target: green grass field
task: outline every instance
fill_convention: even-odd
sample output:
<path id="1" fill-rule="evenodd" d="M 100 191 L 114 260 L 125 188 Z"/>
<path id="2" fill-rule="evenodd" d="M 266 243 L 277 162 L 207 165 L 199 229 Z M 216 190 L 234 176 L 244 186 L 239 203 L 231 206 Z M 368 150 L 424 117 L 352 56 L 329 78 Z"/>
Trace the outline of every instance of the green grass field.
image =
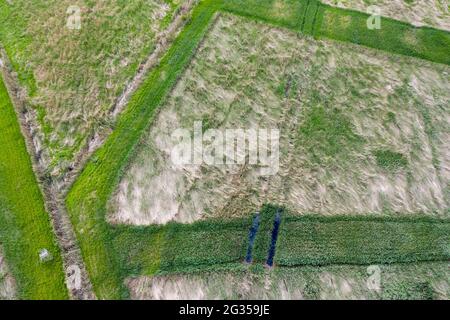
<path id="1" fill-rule="evenodd" d="M 17 297 L 25 299 L 66 299 L 68 295 L 64 280 L 64 275 L 60 251 L 55 239 L 48 214 L 45 210 L 42 195 L 37 183 L 23 137 L 20 130 L 17 117 L 2 79 L 0 78 L 0 132 L 0 143 L 3 149 L 0 156 L 0 242 L 3 247 L 8 265 L 17 282 L 18 290 Z M 45 248 L 54 256 L 52 261 L 41 263 L 38 256 L 40 250 Z"/>
<path id="2" fill-rule="evenodd" d="M 180 226 L 175 224 L 159 228 L 143 228 L 111 227 L 105 222 L 106 205 L 128 162 L 134 154 L 137 142 L 154 117 L 155 113 L 185 69 L 207 31 L 215 12 L 221 8 L 221 2 L 207 0 L 200 3 L 195 10 L 191 19 L 157 67 L 148 76 L 143 84 L 135 94 L 104 145 L 92 157 L 69 193 L 66 202 L 96 294 L 100 298 L 118 298 L 128 296 L 121 280 L 128 273 L 146 273 L 178 271 L 191 268 L 193 262 L 207 265 L 221 263 L 234 265 L 246 248 L 244 243 L 248 227 L 236 230 L 234 238 L 228 244 L 219 240 L 228 238 L 212 224 L 199 231 L 195 231 L 196 226 Z M 363 31 L 361 27 L 362 15 L 334 9 L 312 3 L 318 10 L 309 9 L 300 2 L 292 1 L 224 1 L 223 10 L 298 31 L 306 25 L 305 31 L 319 37 L 327 37 L 448 64 L 448 55 L 444 54 L 449 45 L 447 41 L 448 33 L 429 29 L 420 29 L 412 35 L 414 41 L 393 43 L 379 42 L 378 37 Z M 366 227 L 358 220 L 350 223 L 350 233 L 359 239 L 353 248 L 360 248 L 366 245 L 367 238 L 372 237 L 384 243 L 368 248 L 370 253 L 361 260 L 347 252 L 341 252 L 343 243 L 349 241 L 341 224 L 335 221 L 327 225 L 329 232 L 344 236 L 341 243 L 334 244 L 336 240 L 323 233 L 316 234 L 312 239 L 322 246 L 332 242 L 336 247 L 330 245 L 333 261 L 328 261 L 313 250 L 310 257 L 308 251 L 304 257 L 300 245 L 292 263 L 323 263 L 344 262 L 339 254 L 347 254 L 347 263 L 363 263 L 376 262 L 381 249 L 390 249 L 390 243 L 402 245 L 397 250 L 385 252 L 381 262 L 428 260 L 449 258 L 448 247 L 440 246 L 430 251 L 429 247 L 447 240 L 448 223 L 428 225 L 421 222 L 401 223 L 387 223 L 383 230 L 383 224 L 369 223 Z M 308 239 L 306 235 L 298 234 L 291 235 L 289 229 L 297 232 L 304 222 L 295 222 L 284 227 L 278 244 L 280 261 L 290 261 L 284 250 L 297 240 Z M 337 34 L 330 31 L 331 23 L 327 17 L 345 19 L 350 15 L 356 28 L 356 33 L 347 32 L 339 39 Z M 417 29 L 399 22 L 389 20 L 386 35 L 396 31 L 404 34 Z M 200 246 L 206 250 L 216 249 L 213 256 L 195 250 L 201 237 L 204 241 Z M 259 245 L 255 249 L 260 260 L 264 255 L 264 249 Z M 173 251 L 177 244 L 187 255 L 176 255 Z M 415 239 L 423 239 L 423 246 L 414 248 Z M 311 222 L 304 227 L 311 232 L 317 225 Z M 422 234 L 422 226 L 431 232 L 429 236 Z M 394 232 L 405 232 L 406 236 L 398 238 Z M 204 230 L 209 230 L 214 237 L 207 236 Z M 338 24 L 337 30 L 343 31 L 344 27 Z M 256 242 L 264 244 L 264 236 Z M 387 236 L 382 239 L 378 236 L 379 232 Z M 430 50 L 435 45 L 439 50 Z M 188 237 L 192 242 L 183 240 Z M 425 34 L 432 36 L 425 39 Z M 307 10 L 304 15 L 301 10 Z"/>
<path id="3" fill-rule="evenodd" d="M 50 178 L 57 180 L 62 178 L 74 165 L 81 153 L 85 153 L 91 140 L 96 136 L 105 136 L 112 128 L 114 121 L 111 109 L 119 96 L 138 71 L 140 66 L 156 48 L 158 39 L 168 28 L 184 0 L 81 1 L 63 0 L 38 0 L 34 1 L 22 0 L 10 1 L 0 0 L 0 43 L 7 53 L 21 84 L 27 91 L 26 101 L 30 119 L 36 128 L 36 137 L 40 142 L 40 155 Z M 71 5 L 80 8 L 81 25 L 79 30 L 71 30 L 66 25 L 70 15 L 66 12 Z"/>
<path id="4" fill-rule="evenodd" d="M 367 21 L 368 15 L 363 13 L 320 5 L 319 14 L 315 35 L 321 37 L 344 41 L 366 46 L 386 51 L 420 58 L 444 64 L 450 65 L 450 57 L 448 53 L 450 45 L 450 32 L 435 29 L 427 27 L 416 28 L 406 23 L 386 18 L 381 18 L 381 29 L 368 30 L 367 25 Z"/>

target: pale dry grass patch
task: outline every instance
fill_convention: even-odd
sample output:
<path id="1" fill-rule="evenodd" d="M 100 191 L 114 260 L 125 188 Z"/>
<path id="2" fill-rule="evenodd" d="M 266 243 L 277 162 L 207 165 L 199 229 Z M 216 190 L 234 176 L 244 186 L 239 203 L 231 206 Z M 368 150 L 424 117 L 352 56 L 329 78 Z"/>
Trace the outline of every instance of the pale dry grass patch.
<path id="1" fill-rule="evenodd" d="M 267 202 L 285 205 L 292 213 L 349 214 L 382 213 L 448 215 L 448 177 L 440 173 L 448 171 L 448 143 L 444 139 L 448 131 L 449 71 L 448 67 L 409 58 L 389 55 L 374 50 L 336 42 L 319 41 L 225 14 L 220 18 L 206 39 L 193 62 L 179 82 L 142 141 L 111 202 L 109 218 L 110 222 L 143 225 L 173 221 L 188 222 L 211 217 L 235 217 L 249 215 Z M 258 168 L 249 165 L 212 167 L 204 165 L 174 165 L 169 156 L 174 145 L 170 134 L 177 128 L 193 129 L 194 121 L 202 120 L 210 128 L 280 128 L 280 170 L 275 176 L 258 176 Z M 392 166 L 389 159 L 379 159 L 376 154 L 400 156 L 403 161 Z M 388 161 L 385 168 L 377 162 Z"/>
<path id="2" fill-rule="evenodd" d="M 132 279 L 126 282 L 132 288 L 133 286 L 132 299 L 151 300 L 196 300 L 205 299 L 204 284 L 200 281 L 196 279 L 191 279 L 180 277 L 175 277 L 171 279 L 166 279 L 163 277 L 159 278 L 144 278 Z"/>
<path id="3" fill-rule="evenodd" d="M 434 299 L 448 299 L 450 293 L 448 263 L 425 263 L 414 265 L 402 265 L 378 266 L 380 273 L 379 291 L 367 286 L 370 275 L 365 266 L 346 266 L 279 268 L 272 271 L 256 272 L 208 272 L 200 274 L 192 274 L 128 278 L 126 284 L 130 291 L 131 298 L 142 300 L 188 299 L 274 299 L 289 300 L 320 299 L 324 300 L 331 299 L 345 300 L 358 299 L 427 299 L 427 290 L 432 293 Z"/>

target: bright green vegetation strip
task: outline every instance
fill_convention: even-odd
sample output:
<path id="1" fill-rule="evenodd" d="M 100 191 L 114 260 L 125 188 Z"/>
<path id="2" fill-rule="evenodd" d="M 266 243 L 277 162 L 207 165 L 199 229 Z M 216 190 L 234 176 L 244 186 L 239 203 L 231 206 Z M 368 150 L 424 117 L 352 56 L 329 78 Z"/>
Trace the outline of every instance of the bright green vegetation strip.
<path id="1" fill-rule="evenodd" d="M 29 96 L 27 100 L 29 108 L 37 112 L 36 122 L 39 126 L 40 138 L 49 178 L 59 179 L 71 168 L 79 153 L 83 151 L 92 136 L 96 133 L 101 134 L 112 125 L 113 119 L 110 110 L 128 83 L 138 71 L 140 64 L 155 50 L 159 34 L 167 29 L 185 0 L 141 0 L 119 1 L 95 1 L 1 0 L 0 5 L 0 41 L 16 71 L 21 85 L 25 87 Z M 70 16 L 67 12 L 68 8 L 75 5 L 81 8 L 81 30 L 73 30 L 65 26 Z M 66 136 L 70 131 L 70 139 Z"/>
<path id="2" fill-rule="evenodd" d="M 203 222 L 192 225 L 185 225 L 175 224 L 171 226 L 166 234 L 166 239 L 161 259 L 161 271 L 176 271 L 181 269 L 224 264 L 243 261 L 248 242 L 247 237 L 251 223 L 250 219 L 225 222 L 226 223 Z"/>
<path id="3" fill-rule="evenodd" d="M 67 208 L 72 220 L 83 254 L 84 259 L 96 293 L 99 298 L 119 298 L 124 296 L 125 292 L 119 275 L 120 269 L 116 255 L 109 248 L 110 230 L 105 220 L 106 204 L 123 169 L 132 153 L 134 147 L 144 130 L 151 122 L 157 108 L 167 95 L 194 54 L 197 47 L 206 32 L 219 3 L 217 0 L 208 0 L 200 3 L 194 11 L 192 17 L 159 64 L 148 77 L 132 98 L 126 110 L 119 119 L 113 132 L 99 151 L 95 153 L 72 188 L 66 200 Z"/>
<path id="4" fill-rule="evenodd" d="M 0 76 L 0 144 L 2 148 L 0 155 L 0 242 L 4 248 L 6 259 L 17 282 L 19 298 L 28 299 L 67 299 L 68 295 L 64 281 L 63 267 L 59 249 L 52 231 L 49 216 L 45 210 L 42 195 L 33 172 L 31 162 L 28 155 L 24 139 L 21 133 L 18 120 L 4 84 Z M 45 248 L 52 254 L 53 260 L 43 263 L 39 261 L 38 252 Z"/>
<path id="5" fill-rule="evenodd" d="M 450 259 L 450 222 L 441 220 L 423 218 L 417 217 L 416 219 L 408 218 L 342 217 L 293 217 L 284 219 L 277 244 L 276 264 L 285 266 L 306 265 L 351 264 L 382 264 L 438 260 L 445 261 Z"/>
<path id="6" fill-rule="evenodd" d="M 320 37 L 324 37 L 353 43 L 391 52 L 424 59 L 445 64 L 450 65 L 450 33 L 445 31 L 426 27 L 417 28 L 409 24 L 388 18 L 381 18 L 381 28 L 372 30 L 367 29 L 367 21 L 368 15 L 364 13 L 321 5 L 315 34 Z"/>
<path id="7" fill-rule="evenodd" d="M 197 222 L 189 225 L 176 223 L 170 223 L 164 226 L 134 227 L 128 227 L 122 226 L 114 227 L 112 232 L 114 249 L 119 255 L 122 276 L 139 275 L 148 275 L 187 272 L 194 272 L 219 268 L 225 270 L 239 268 L 244 259 L 248 241 L 248 233 L 251 223 L 251 218 L 224 221 L 218 220 Z"/>
<path id="8" fill-rule="evenodd" d="M 316 0 L 308 0 L 307 3 L 307 8 L 305 12 L 303 24 L 301 30 L 305 33 L 310 34 L 314 34 L 314 28 L 315 26 L 320 4 L 321 3 Z"/>
<path id="9" fill-rule="evenodd" d="M 223 5 L 221 9 L 235 14 L 262 21 L 282 27 L 286 27 L 291 29 L 300 30 L 304 17 L 304 13 L 307 7 L 308 2 L 301 0 L 223 0 Z"/>
<path id="10" fill-rule="evenodd" d="M 450 33 L 445 31 L 426 27 L 417 28 L 407 23 L 387 18 L 381 18 L 381 29 L 368 30 L 367 25 L 368 15 L 364 13 L 327 6 L 315 0 L 299 0 L 295 1 L 285 0 L 224 0 L 223 9 L 232 13 L 249 17 L 279 26 L 319 37 L 329 38 L 341 41 L 349 42 L 394 53 L 415 57 L 450 65 Z"/>

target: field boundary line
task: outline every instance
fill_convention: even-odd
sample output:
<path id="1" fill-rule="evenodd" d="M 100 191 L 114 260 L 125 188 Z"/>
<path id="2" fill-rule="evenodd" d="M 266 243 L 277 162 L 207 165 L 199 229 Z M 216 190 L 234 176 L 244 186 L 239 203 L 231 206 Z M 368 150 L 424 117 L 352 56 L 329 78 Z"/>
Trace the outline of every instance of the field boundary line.
<path id="1" fill-rule="evenodd" d="M 49 182 L 44 179 L 45 168 L 40 165 L 37 160 L 39 158 L 34 145 L 30 125 L 24 117 L 24 113 L 26 102 L 25 98 L 21 94 L 24 90 L 20 85 L 18 80 L 13 74 L 11 65 L 4 49 L 0 45 L 0 56 L 3 61 L 4 67 L 0 68 L 3 75 L 5 86 L 7 87 L 13 107 L 17 116 L 18 122 L 32 165 L 32 169 L 36 176 L 36 182 L 43 196 L 44 207 L 49 214 L 53 231 L 58 243 L 63 261 L 64 272 L 67 285 L 70 276 L 64 271 L 70 266 L 76 265 L 80 268 L 82 277 L 81 287 L 77 289 L 68 290 L 72 299 L 91 299 L 95 298 L 91 286 L 88 275 L 85 269 L 73 230 L 67 214 L 65 213 L 62 205 L 63 199 L 57 195 L 60 193 Z"/>

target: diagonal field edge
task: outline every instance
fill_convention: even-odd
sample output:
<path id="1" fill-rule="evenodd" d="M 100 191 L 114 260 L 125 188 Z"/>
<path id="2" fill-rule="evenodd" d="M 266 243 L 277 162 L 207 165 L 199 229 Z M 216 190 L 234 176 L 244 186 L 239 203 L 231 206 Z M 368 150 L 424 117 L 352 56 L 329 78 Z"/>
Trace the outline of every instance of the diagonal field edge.
<path id="1" fill-rule="evenodd" d="M 64 279 L 63 263 L 49 217 L 45 209 L 43 197 L 32 168 L 32 165 L 13 105 L 0 74 L 0 144 L 3 148 L 0 154 L 0 242 L 3 246 L 6 259 L 17 284 L 17 298 L 28 299 L 68 299 L 68 294 Z M 40 250 L 46 248 L 54 258 L 46 263 L 40 263 L 38 255 Z"/>

